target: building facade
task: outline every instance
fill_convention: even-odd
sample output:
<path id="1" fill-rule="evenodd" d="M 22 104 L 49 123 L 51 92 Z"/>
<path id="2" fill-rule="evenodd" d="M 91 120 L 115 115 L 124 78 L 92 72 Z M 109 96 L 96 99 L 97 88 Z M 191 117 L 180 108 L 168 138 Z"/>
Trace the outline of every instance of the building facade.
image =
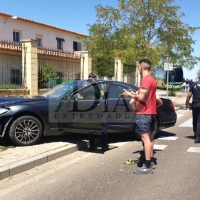
<path id="1" fill-rule="evenodd" d="M 57 77 L 60 78 L 76 79 L 81 77 L 81 56 L 76 54 L 77 51 L 81 52 L 85 50 L 81 38 L 88 36 L 83 34 L 59 28 L 38 22 L 33 21 L 26 19 L 9 15 L 8 14 L 0 13 L 0 84 L 12 84 L 23 85 L 23 76 L 22 74 L 23 70 L 22 66 L 25 66 L 24 61 L 22 58 L 23 51 L 26 52 L 22 44 L 23 40 L 37 40 L 37 63 L 38 71 L 45 65 L 50 65 L 56 67 L 57 71 Z"/>
<path id="2" fill-rule="evenodd" d="M 24 67 L 31 70 L 31 66 L 28 67 L 26 61 L 26 49 L 23 43 L 24 40 L 33 40 L 37 42 L 37 46 L 36 50 L 37 56 L 37 64 L 33 68 L 37 67 L 37 72 L 40 71 L 43 66 L 48 65 L 55 66 L 57 73 L 57 78 L 66 79 L 87 79 L 89 73 L 92 69 L 92 61 L 91 54 L 87 52 L 83 44 L 82 39 L 88 36 L 87 35 L 64 29 L 22 18 L 3 13 L 0 12 L 0 84 L 12 84 L 26 86 L 22 83 L 27 82 L 27 80 L 23 80 L 25 76 L 24 73 Z M 115 74 L 120 74 L 112 79 L 131 83 L 137 85 L 139 84 L 139 76 L 137 70 L 131 74 L 125 75 L 123 73 L 123 69 L 120 67 L 113 66 L 115 68 Z M 123 68 L 123 64 L 119 66 Z M 31 71 L 26 73 L 32 73 Z"/>
<path id="3" fill-rule="evenodd" d="M 85 49 L 82 42 L 80 38 L 82 37 L 86 37 L 87 35 L 68 30 L 67 30 L 49 25 L 18 17 L 5 14 L 0 12 L 0 40 L 5 41 L 11 42 L 20 43 L 21 40 L 26 39 L 30 39 L 37 40 L 38 46 L 38 47 L 42 48 L 46 48 L 56 50 L 72 53 L 75 51 L 80 51 L 85 50 Z"/>

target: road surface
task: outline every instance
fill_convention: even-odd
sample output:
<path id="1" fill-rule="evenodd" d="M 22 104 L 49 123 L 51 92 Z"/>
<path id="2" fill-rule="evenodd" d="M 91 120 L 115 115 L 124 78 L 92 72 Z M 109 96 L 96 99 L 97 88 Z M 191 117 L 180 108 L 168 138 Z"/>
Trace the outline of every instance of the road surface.
<path id="1" fill-rule="evenodd" d="M 124 136 L 122 141 L 122 137 L 110 138 L 113 148 L 103 154 L 99 149 L 93 153 L 82 151 L 77 152 L 40 166 L 12 177 L 5 179 L 0 182 L 0 199 L 15 200 L 17 199 L 22 200 L 43 200 L 84 200 L 115 200 L 170 200 L 200 200 L 200 190 L 199 186 L 200 178 L 200 144 L 194 144 L 192 125 L 191 111 L 187 110 L 177 110 L 178 120 L 175 127 L 162 130 L 159 138 L 155 140 L 155 144 L 154 148 L 157 161 L 157 167 L 154 174 L 140 175 L 133 174 L 133 170 L 137 168 L 137 164 L 131 165 L 125 165 L 123 162 L 127 159 L 137 160 L 137 156 L 142 149 L 141 141 L 134 141 L 132 136 Z"/>

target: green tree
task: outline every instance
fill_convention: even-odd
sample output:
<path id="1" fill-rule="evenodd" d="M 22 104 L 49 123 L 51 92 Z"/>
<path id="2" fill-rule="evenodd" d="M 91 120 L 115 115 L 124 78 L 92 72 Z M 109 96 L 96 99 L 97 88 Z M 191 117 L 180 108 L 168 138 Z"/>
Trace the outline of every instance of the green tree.
<path id="1" fill-rule="evenodd" d="M 95 57 L 95 68 L 99 75 L 113 75 L 114 64 L 107 64 L 112 63 L 115 57 L 121 58 L 123 62 L 135 63 L 143 58 L 149 58 L 152 62 L 154 66 L 161 67 L 167 58 L 170 57 L 172 62 L 177 65 L 192 69 L 194 66 L 200 59 L 199 57 L 192 56 L 193 49 L 192 45 L 195 43 L 192 36 L 197 28 L 189 26 L 189 25 L 182 22 L 181 19 L 184 15 L 184 13 L 179 12 L 180 7 L 174 5 L 174 0 L 118 0 L 118 3 L 116 7 L 112 7 L 108 6 L 104 7 L 100 5 L 95 6 L 97 20 L 93 25 L 89 25 L 89 37 L 83 40 L 87 49 L 91 51 L 94 59 Z M 127 72 L 130 72 L 129 67 Z"/>
<path id="2" fill-rule="evenodd" d="M 50 78 L 55 78 L 57 77 L 56 68 L 56 67 L 47 63 L 46 64 L 39 66 L 38 73 L 38 87 L 41 88 L 48 82 Z"/>

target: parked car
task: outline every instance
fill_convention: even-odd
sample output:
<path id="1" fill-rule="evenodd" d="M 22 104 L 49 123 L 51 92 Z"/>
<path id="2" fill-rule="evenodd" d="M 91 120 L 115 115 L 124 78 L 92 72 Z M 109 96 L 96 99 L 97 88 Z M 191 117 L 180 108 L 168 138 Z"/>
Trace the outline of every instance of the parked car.
<path id="1" fill-rule="evenodd" d="M 134 118 L 135 114 L 129 104 L 130 98 L 119 98 L 119 96 L 123 91 L 123 89 L 131 89 L 136 92 L 138 88 L 129 84 L 121 82 L 106 80 L 99 80 L 91 84 L 84 80 L 76 80 L 56 86 L 42 95 L 31 98 L 19 97 L 10 97 L 0 98 L 0 136 L 3 137 L 8 134 L 11 141 L 17 145 L 24 146 L 37 144 L 36 143 L 40 140 L 41 136 L 60 135 L 68 133 L 97 134 L 101 134 L 101 123 L 106 120 L 107 126 L 108 134 L 117 133 L 130 133 L 135 134 L 135 127 Z M 157 136 L 159 128 L 167 128 L 175 125 L 177 117 L 172 100 L 162 98 L 164 104 L 157 109 L 157 114 L 154 132 L 154 136 Z"/>

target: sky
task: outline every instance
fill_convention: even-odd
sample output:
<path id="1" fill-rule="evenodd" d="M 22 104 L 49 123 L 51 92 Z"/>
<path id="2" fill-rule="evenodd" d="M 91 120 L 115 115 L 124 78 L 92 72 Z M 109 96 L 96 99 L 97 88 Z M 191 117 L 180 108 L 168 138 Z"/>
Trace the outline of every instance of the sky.
<path id="1" fill-rule="evenodd" d="M 96 13 L 94 7 L 99 4 L 106 6 L 116 6 L 118 1 L 116 0 L 85 0 L 87 1 L 79 0 L 19 0 L 15 1 L 11 0 L 2 1 L 1 4 L 0 12 L 32 20 L 50 25 L 85 34 L 88 34 L 88 28 L 87 24 L 93 25 L 96 21 Z M 194 27 L 200 27 L 200 10 L 199 12 L 200 4 L 200 0 L 175 0 L 174 5 L 180 6 L 180 11 L 186 15 L 182 19 L 183 22 L 188 24 Z M 200 29 L 193 35 L 193 39 L 197 42 L 193 46 L 194 50 L 193 55 L 196 56 L 200 56 Z M 183 67 L 184 74 L 184 78 L 195 79 L 197 71 L 200 70 L 200 63 L 191 70 L 190 71 L 184 68 Z"/>

